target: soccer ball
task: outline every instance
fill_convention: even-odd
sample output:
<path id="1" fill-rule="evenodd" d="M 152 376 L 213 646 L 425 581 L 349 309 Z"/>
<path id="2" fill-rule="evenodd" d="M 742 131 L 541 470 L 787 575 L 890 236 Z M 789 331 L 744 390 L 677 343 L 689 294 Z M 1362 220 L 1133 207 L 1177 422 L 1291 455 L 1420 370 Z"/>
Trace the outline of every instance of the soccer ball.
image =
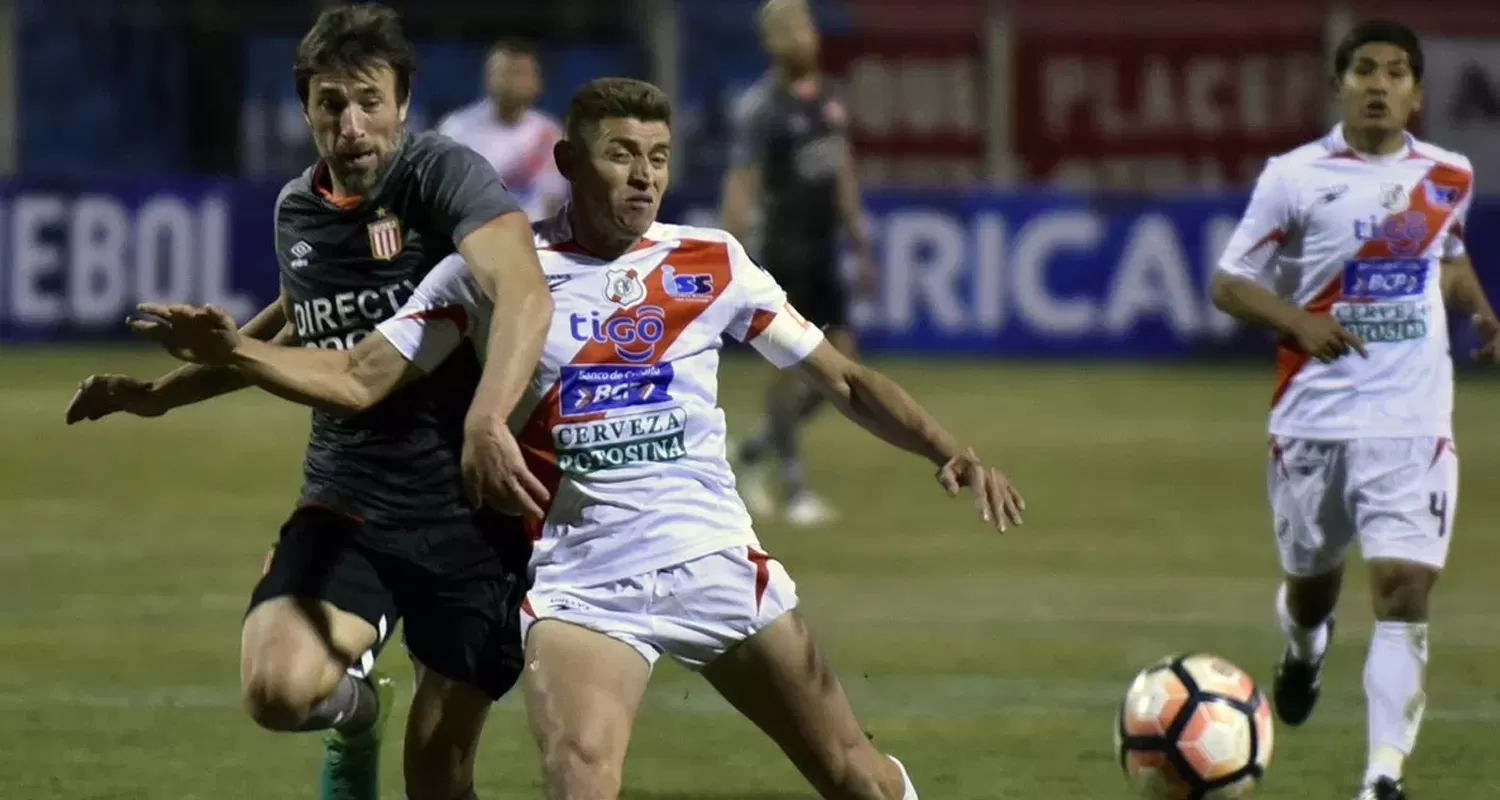
<path id="1" fill-rule="evenodd" d="M 1126 693 L 1115 724 L 1115 746 L 1128 782 L 1139 796 L 1156 800 L 1227 800 L 1250 797 L 1264 774 L 1272 755 L 1273 733 L 1271 710 L 1263 693 L 1244 671 L 1221 657 L 1197 654 L 1168 657 L 1138 674 Z"/>

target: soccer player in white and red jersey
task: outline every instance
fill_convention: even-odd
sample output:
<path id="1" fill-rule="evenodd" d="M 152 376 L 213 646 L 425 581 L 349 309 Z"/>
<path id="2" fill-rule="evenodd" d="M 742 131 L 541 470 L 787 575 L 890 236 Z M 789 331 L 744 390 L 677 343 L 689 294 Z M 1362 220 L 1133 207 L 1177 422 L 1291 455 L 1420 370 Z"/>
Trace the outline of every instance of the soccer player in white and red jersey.
<path id="1" fill-rule="evenodd" d="M 719 354 L 724 334 L 748 343 L 779 368 L 793 370 L 826 393 L 847 417 L 894 445 L 930 460 L 949 495 L 969 487 L 982 517 L 1002 529 L 1020 522 L 1022 500 L 1002 474 L 986 466 L 893 382 L 845 357 L 791 307 L 774 279 L 749 259 L 739 242 L 721 230 L 656 223 L 656 213 L 669 180 L 671 106 L 660 89 L 640 81 L 601 78 L 575 96 L 557 161 L 573 188 L 573 201 L 561 214 L 533 226 L 556 309 L 542 359 L 512 424 L 534 474 L 533 495 L 548 507 L 545 520 L 533 520 L 532 585 L 522 610 L 528 714 L 541 752 L 548 798 L 617 798 L 633 722 L 654 664 L 664 654 L 703 674 L 722 695 L 776 741 L 823 798 L 914 800 L 917 796 L 902 764 L 878 751 L 860 729 L 846 696 L 798 610 L 797 588 L 785 569 L 761 549 L 725 455 L 725 415 L 716 402 Z M 182 358 L 233 366 L 258 385 L 308 404 L 357 413 L 439 364 L 467 338 L 482 348 L 494 307 L 460 258 L 450 258 L 428 275 L 402 310 L 349 352 L 269 346 L 240 335 L 227 315 L 211 309 L 143 307 L 161 321 L 136 324 Z"/>
<path id="2" fill-rule="evenodd" d="M 1453 375 L 1446 310 L 1472 314 L 1487 359 L 1494 358 L 1500 329 L 1463 244 L 1463 223 L 1473 197 L 1474 178 L 1468 158 L 1412 137 L 1406 126 L 1422 102 L 1423 51 L 1413 31 L 1395 22 L 1370 22 L 1353 29 L 1336 50 L 1334 69 L 1343 121 L 1322 139 L 1270 160 L 1218 267 L 1213 288 L 1215 305 L 1238 319 L 1279 332 L 1278 375 L 1270 417 L 1269 494 L 1285 580 L 1277 593 L 1276 610 L 1287 640 L 1273 690 L 1275 708 L 1285 724 L 1302 725 L 1317 700 L 1348 548 L 1357 539 L 1373 585 L 1375 629 L 1365 668 L 1369 752 L 1359 800 L 1403 800 L 1402 767 L 1413 748 L 1422 716 L 1428 635 L 1428 596 L 1447 559 L 1457 501 L 1457 455 L 1452 439 Z"/>

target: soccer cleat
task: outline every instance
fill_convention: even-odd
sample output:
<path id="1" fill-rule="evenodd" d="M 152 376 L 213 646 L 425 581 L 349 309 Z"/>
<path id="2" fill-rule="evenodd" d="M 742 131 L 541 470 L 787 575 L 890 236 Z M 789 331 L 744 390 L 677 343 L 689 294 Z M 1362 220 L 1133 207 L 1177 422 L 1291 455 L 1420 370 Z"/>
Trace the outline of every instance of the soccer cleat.
<path id="1" fill-rule="evenodd" d="M 789 524 L 799 527 L 817 527 L 831 523 L 838 518 L 837 512 L 824 501 L 812 493 L 803 491 L 790 500 L 785 511 L 785 518 Z"/>
<path id="2" fill-rule="evenodd" d="M 1284 724 L 1294 727 L 1301 725 L 1309 718 L 1320 696 L 1323 664 L 1331 645 L 1334 632 L 1334 622 L 1331 617 L 1328 621 L 1328 645 L 1321 656 L 1315 661 L 1302 661 L 1293 659 L 1289 647 L 1284 653 L 1281 661 L 1276 669 L 1273 690 L 1273 702 L 1277 715 Z"/>
<path id="3" fill-rule="evenodd" d="M 1408 800 L 1401 782 L 1388 778 L 1380 778 L 1375 782 L 1364 787 L 1354 800 Z"/>
<path id="4" fill-rule="evenodd" d="M 380 747 L 384 729 L 394 703 L 394 681 L 381 672 L 372 672 L 366 680 L 374 690 L 378 705 L 376 721 L 366 729 L 353 733 L 331 731 L 324 739 L 324 757 L 320 781 L 319 800 L 379 800 L 379 763 Z"/>

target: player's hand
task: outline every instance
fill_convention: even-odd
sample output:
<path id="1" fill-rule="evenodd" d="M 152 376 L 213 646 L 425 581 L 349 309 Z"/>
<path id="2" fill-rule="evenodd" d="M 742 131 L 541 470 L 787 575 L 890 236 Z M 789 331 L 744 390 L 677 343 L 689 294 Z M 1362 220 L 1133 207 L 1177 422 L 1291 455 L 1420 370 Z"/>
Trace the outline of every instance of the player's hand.
<path id="1" fill-rule="evenodd" d="M 128 321 L 129 328 L 138 335 L 161 344 L 171 355 L 183 361 L 212 366 L 221 366 L 230 363 L 241 341 L 241 335 L 233 318 L 226 312 L 216 307 L 198 307 L 186 305 L 161 305 L 148 303 L 137 306 L 139 313 L 156 319 L 134 318 Z"/>
<path id="2" fill-rule="evenodd" d="M 1001 532 L 1005 532 L 1010 525 L 1021 525 L 1025 504 L 1024 500 L 1005 475 L 994 468 L 984 465 L 972 449 L 952 458 L 939 469 L 936 476 L 939 483 L 950 496 L 956 496 L 963 487 L 968 487 L 973 495 L 975 505 L 982 519 L 996 525 Z"/>
<path id="3" fill-rule="evenodd" d="M 167 412 L 169 408 L 163 397 L 153 391 L 152 383 L 117 374 L 98 374 L 90 376 L 80 383 L 66 410 L 65 418 L 68 425 L 83 421 L 93 421 L 115 413 L 123 412 L 142 417 L 157 417 Z"/>
<path id="4" fill-rule="evenodd" d="M 544 508 L 550 500 L 550 493 L 538 478 L 529 470 L 519 444 L 503 421 L 476 419 L 466 425 L 461 464 L 464 482 L 470 500 L 475 506 L 488 505 L 501 511 L 542 520 L 546 516 Z"/>
<path id="5" fill-rule="evenodd" d="M 1323 363 L 1330 363 L 1352 351 L 1367 359 L 1368 354 L 1363 340 L 1330 317 L 1321 315 L 1305 314 L 1293 333 L 1293 337 L 1301 351 Z"/>
<path id="6" fill-rule="evenodd" d="M 1500 320 L 1476 314 L 1472 318 L 1472 323 L 1479 340 L 1479 346 L 1472 356 L 1479 362 L 1492 364 L 1500 362 Z"/>

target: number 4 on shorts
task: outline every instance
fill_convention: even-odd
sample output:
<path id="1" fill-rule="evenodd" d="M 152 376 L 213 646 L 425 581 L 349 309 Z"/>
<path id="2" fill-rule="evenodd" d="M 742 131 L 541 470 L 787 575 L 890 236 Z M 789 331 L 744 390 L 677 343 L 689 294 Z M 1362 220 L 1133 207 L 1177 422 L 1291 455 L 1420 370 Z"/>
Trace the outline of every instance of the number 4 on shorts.
<path id="1" fill-rule="evenodd" d="M 1429 496 L 1429 512 L 1439 519 L 1438 535 L 1441 539 L 1446 535 L 1448 506 L 1448 492 L 1432 492 Z"/>

